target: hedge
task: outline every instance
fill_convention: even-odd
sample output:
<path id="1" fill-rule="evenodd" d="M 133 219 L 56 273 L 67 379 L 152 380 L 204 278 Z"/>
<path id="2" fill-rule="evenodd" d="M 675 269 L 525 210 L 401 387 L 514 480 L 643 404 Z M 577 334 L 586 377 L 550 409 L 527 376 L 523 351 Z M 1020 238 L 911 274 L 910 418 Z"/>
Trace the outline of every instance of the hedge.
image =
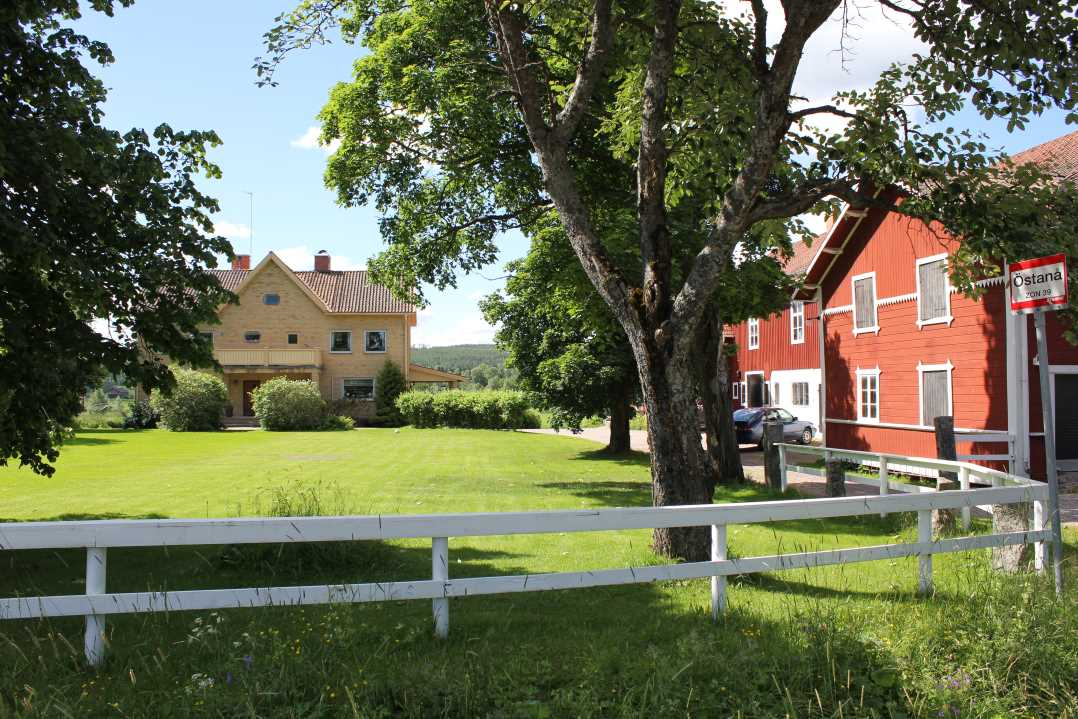
<path id="1" fill-rule="evenodd" d="M 526 394 L 516 391 L 477 391 L 448 390 L 435 393 L 412 391 L 399 395 L 396 405 L 407 423 L 415 427 L 426 428 L 439 426 L 481 429 L 511 429 L 532 428 L 538 426 L 538 414 L 530 409 Z"/>
<path id="2" fill-rule="evenodd" d="M 168 394 L 155 390 L 150 399 L 151 408 L 157 412 L 163 425 L 173 431 L 210 431 L 219 429 L 228 401 L 227 388 L 219 378 L 208 373 L 187 369 L 177 368 L 172 370 L 177 383 Z"/>

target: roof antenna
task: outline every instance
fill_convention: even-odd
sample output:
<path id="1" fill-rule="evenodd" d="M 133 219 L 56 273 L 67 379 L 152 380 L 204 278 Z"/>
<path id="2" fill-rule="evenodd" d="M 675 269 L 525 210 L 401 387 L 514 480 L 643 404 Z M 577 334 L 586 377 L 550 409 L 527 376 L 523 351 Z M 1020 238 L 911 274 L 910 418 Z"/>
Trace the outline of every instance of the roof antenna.
<path id="1" fill-rule="evenodd" d="M 245 191 L 245 194 L 249 194 L 249 255 L 253 255 L 253 192 L 249 191 Z"/>

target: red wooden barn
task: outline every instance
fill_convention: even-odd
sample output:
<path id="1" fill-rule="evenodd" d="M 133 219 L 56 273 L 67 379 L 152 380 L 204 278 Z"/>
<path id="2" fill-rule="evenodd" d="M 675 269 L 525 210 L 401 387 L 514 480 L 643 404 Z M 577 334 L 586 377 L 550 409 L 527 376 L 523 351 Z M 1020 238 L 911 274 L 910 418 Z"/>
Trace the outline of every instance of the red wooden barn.
<path id="1" fill-rule="evenodd" d="M 1014 472 L 1044 476 L 1044 445 L 1032 318 L 1010 315 L 1007 281 L 1002 277 L 982 280 L 983 296 L 975 300 L 949 286 L 947 260 L 960 243 L 941 229 L 884 210 L 846 210 L 813 247 L 804 286 L 794 299 L 821 302 L 820 320 L 814 323 L 823 339 L 822 406 L 821 424 L 827 446 L 934 457 L 933 417 L 952 414 L 958 430 L 1003 433 L 1013 436 L 1012 443 L 959 443 L 959 454 L 1009 454 Z M 1078 349 L 1065 343 L 1058 317 L 1048 316 L 1049 360 L 1056 418 L 1056 446 L 1061 470 L 1078 470 Z M 740 349 L 736 362 L 741 379 L 762 368 L 770 378 L 800 362 L 801 371 L 810 372 L 820 366 L 807 330 L 804 346 L 779 348 L 788 332 L 789 310 L 781 318 L 759 321 L 759 349 L 775 343 L 776 353 L 752 356 L 748 322 L 733 330 Z M 1050 169 L 1060 181 L 1078 181 L 1078 131 L 1015 155 L 1015 162 L 1036 162 Z"/>

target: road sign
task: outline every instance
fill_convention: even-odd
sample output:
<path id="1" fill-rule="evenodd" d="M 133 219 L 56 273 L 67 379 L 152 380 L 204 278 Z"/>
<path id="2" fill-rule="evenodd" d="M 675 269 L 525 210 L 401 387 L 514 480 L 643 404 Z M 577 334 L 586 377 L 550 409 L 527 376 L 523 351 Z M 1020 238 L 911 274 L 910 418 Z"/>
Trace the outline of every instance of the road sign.
<path id="1" fill-rule="evenodd" d="M 1037 344 L 1040 393 L 1044 434 L 1046 477 L 1049 491 L 1048 506 L 1051 523 L 1053 565 L 1056 593 L 1062 593 L 1062 540 L 1058 493 L 1053 402 L 1050 383 L 1051 376 L 1048 352 L 1045 312 L 1067 308 L 1067 271 L 1065 254 L 1058 254 L 1009 264 L 1008 270 L 1011 310 L 1014 314 L 1035 313 L 1034 320 Z"/>
<path id="2" fill-rule="evenodd" d="M 1009 281 L 1011 292 L 1011 309 L 1013 313 L 1029 313 L 1062 309 L 1067 306 L 1067 275 L 1066 258 L 1063 253 L 1051 256 L 1026 260 L 1009 264 Z"/>

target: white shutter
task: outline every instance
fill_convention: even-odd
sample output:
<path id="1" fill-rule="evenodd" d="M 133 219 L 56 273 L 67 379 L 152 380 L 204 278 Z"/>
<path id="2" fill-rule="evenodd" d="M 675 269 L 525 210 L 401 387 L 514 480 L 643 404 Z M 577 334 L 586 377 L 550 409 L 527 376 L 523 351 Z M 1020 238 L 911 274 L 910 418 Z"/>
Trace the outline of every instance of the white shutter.
<path id="1" fill-rule="evenodd" d="M 939 416 L 951 416 L 950 397 L 950 373 L 945 369 L 922 372 L 922 423 L 927 426 L 932 425 L 935 418 Z"/>
<path id="2" fill-rule="evenodd" d="M 854 294 L 854 305 L 855 329 L 870 329 L 876 327 L 875 288 L 875 282 L 873 277 L 864 277 L 854 280 L 853 284 Z"/>

